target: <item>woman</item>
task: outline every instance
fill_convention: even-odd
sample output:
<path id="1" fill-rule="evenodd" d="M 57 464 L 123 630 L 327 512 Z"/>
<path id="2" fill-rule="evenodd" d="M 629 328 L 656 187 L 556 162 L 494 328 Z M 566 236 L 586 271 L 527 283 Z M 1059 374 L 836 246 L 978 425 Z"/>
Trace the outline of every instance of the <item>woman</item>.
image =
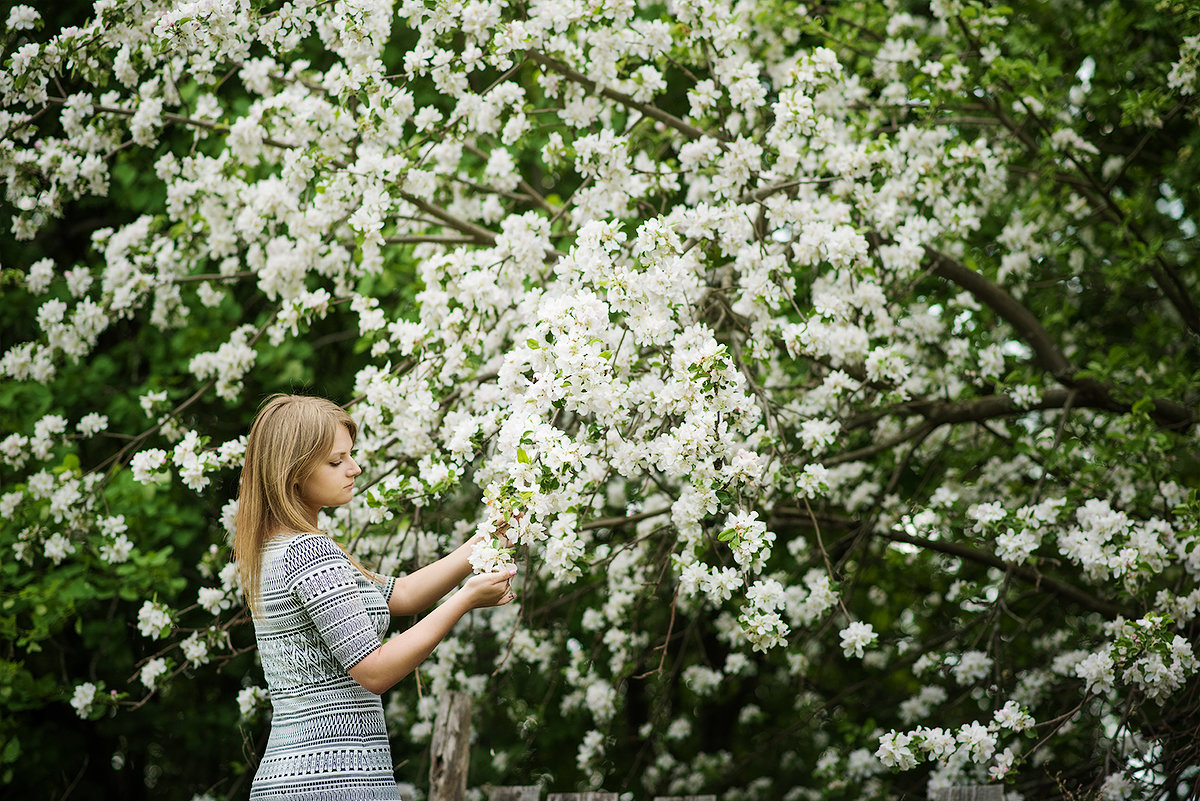
<path id="1" fill-rule="evenodd" d="M 247 601 L 253 614 L 257 642 L 274 709 L 270 737 L 251 788 L 251 799 L 281 798 L 326 801 L 338 799 L 399 799 L 379 695 L 413 671 L 469 610 L 512 602 L 510 583 L 515 571 L 472 576 L 455 594 L 407 630 L 383 644 L 390 616 L 419 614 L 469 576 L 470 542 L 443 558 L 401 579 L 371 574 L 317 527 L 319 510 L 350 502 L 359 468 L 351 455 L 358 427 L 342 408 L 322 398 L 278 394 L 264 404 L 250 430 L 239 492 L 234 551 Z"/>

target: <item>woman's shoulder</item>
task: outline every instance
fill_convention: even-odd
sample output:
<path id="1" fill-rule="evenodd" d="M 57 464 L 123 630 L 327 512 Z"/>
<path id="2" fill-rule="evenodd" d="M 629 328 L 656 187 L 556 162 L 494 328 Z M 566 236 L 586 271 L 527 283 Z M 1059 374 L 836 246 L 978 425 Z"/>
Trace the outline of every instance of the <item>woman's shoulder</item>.
<path id="1" fill-rule="evenodd" d="M 345 553 L 330 537 L 323 533 L 317 532 L 291 532 L 278 535 L 272 539 L 270 545 L 274 547 L 290 561 L 309 561 L 326 557 L 338 557 L 345 558 Z"/>

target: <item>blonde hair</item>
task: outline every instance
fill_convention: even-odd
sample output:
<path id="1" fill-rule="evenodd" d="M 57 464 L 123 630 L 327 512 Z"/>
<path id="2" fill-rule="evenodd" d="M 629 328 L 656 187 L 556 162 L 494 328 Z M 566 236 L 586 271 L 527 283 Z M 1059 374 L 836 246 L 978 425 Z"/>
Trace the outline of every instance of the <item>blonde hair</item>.
<path id="1" fill-rule="evenodd" d="M 342 408 L 324 398 L 298 395 L 276 394 L 265 401 L 252 425 L 248 436 L 238 496 L 233 553 L 248 606 L 255 613 L 259 607 L 262 554 L 267 542 L 275 535 L 293 533 L 321 533 L 311 521 L 310 510 L 300 501 L 300 490 L 322 461 L 328 457 L 339 427 L 345 427 L 353 441 L 357 435 L 357 424 Z M 375 578 L 352 557 L 351 562 L 366 575 Z"/>

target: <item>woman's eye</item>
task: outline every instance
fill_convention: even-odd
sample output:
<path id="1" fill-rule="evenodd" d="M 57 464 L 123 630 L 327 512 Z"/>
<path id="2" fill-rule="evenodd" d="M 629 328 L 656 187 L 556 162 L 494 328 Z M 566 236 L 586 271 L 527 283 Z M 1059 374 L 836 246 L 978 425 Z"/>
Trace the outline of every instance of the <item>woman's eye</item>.
<path id="1" fill-rule="evenodd" d="M 339 466 L 343 463 L 339 460 L 340 461 L 330 462 L 330 466 L 337 467 Z"/>

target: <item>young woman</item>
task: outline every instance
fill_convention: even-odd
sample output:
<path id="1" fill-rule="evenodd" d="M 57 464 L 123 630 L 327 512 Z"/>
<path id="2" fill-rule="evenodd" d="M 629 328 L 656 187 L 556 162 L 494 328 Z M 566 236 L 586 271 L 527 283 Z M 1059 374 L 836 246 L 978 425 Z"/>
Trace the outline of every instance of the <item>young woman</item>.
<path id="1" fill-rule="evenodd" d="M 351 455 L 358 427 L 344 410 L 324 398 L 278 394 L 265 402 L 250 430 L 239 492 L 234 553 L 253 618 L 260 656 L 274 708 L 269 740 L 252 785 L 250 799 L 286 798 L 301 801 L 399 799 L 380 695 L 414 670 L 469 610 L 512 602 L 511 582 L 514 572 L 474 575 L 457 592 L 412 627 L 383 644 L 390 616 L 415 614 L 430 607 L 470 574 L 468 542 L 451 554 L 402 578 L 385 577 L 369 572 L 317 527 L 319 510 L 350 502 L 360 470 Z"/>

